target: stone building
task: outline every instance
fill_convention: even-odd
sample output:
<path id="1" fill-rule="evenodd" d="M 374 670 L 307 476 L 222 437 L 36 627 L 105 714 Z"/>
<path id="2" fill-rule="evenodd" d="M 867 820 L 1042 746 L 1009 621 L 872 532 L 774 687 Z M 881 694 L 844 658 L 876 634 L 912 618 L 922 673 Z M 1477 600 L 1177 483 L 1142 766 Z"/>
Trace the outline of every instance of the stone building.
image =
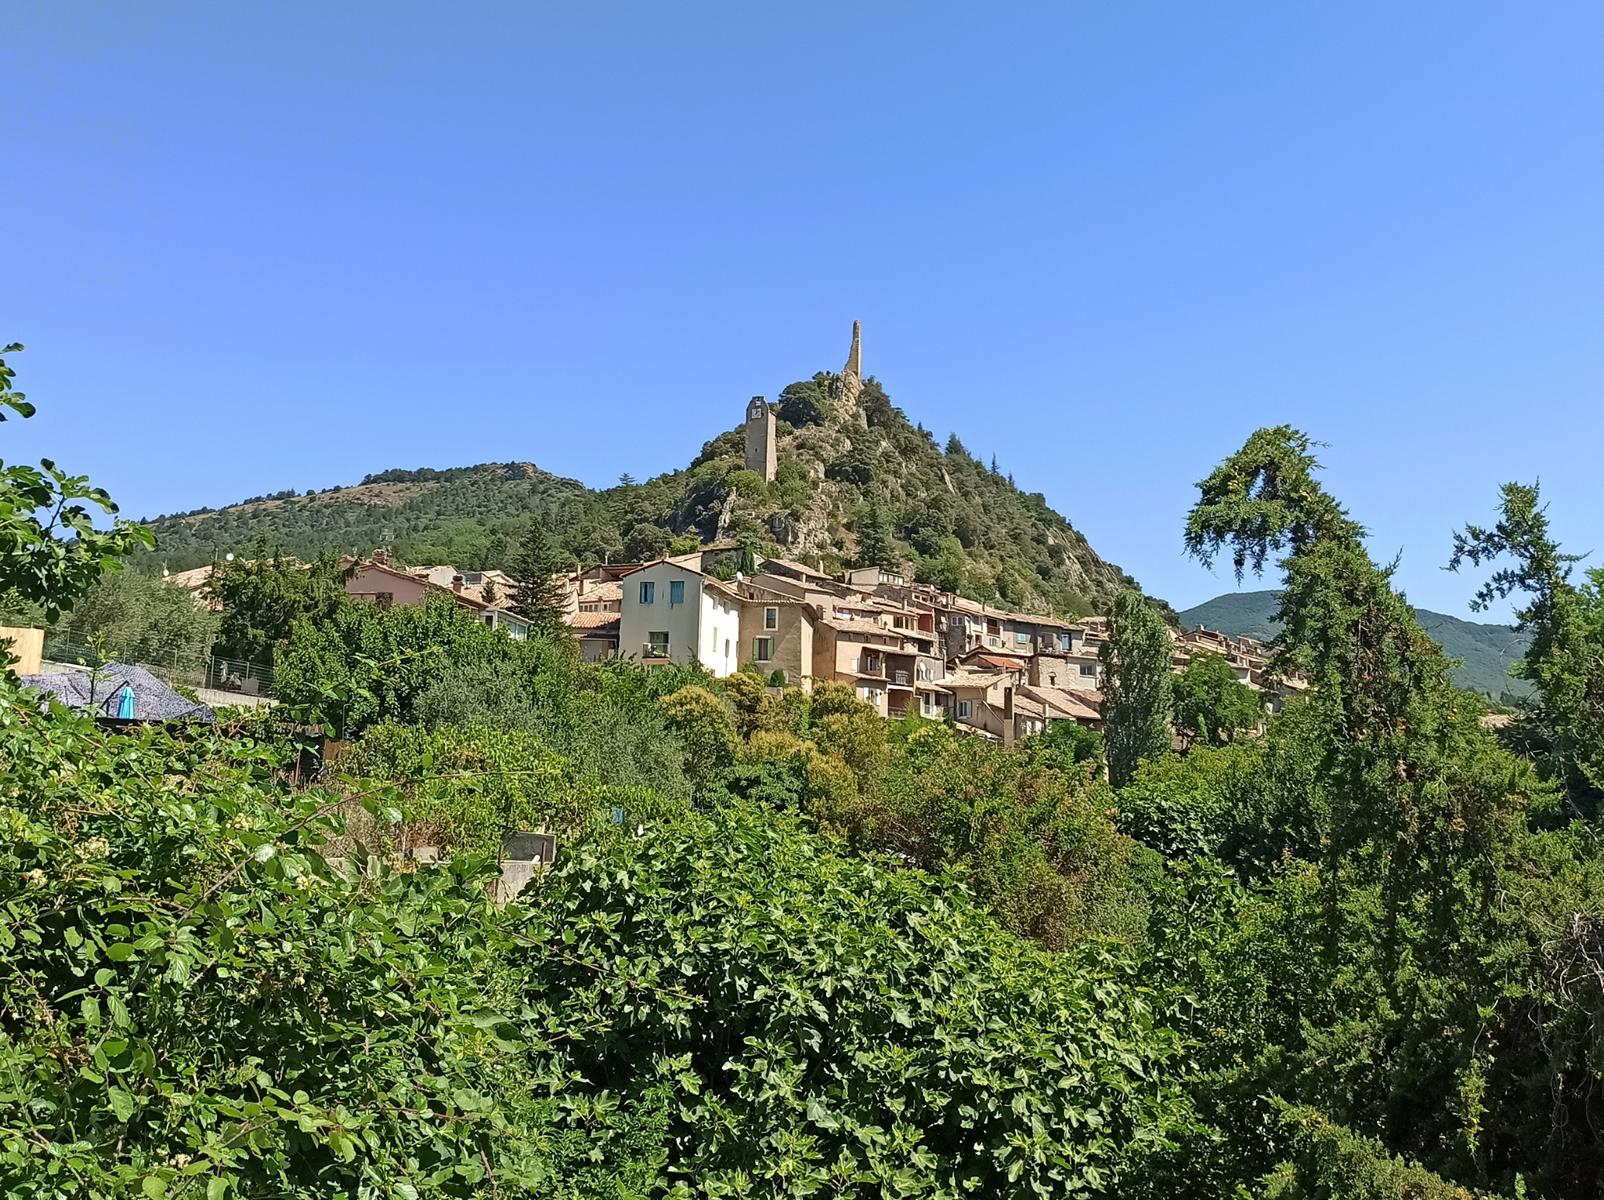
<path id="1" fill-rule="evenodd" d="M 744 466 L 748 469 L 759 473 L 765 481 L 773 481 L 775 474 L 777 457 L 776 442 L 776 417 L 771 406 L 763 396 L 753 396 L 746 409 Z"/>

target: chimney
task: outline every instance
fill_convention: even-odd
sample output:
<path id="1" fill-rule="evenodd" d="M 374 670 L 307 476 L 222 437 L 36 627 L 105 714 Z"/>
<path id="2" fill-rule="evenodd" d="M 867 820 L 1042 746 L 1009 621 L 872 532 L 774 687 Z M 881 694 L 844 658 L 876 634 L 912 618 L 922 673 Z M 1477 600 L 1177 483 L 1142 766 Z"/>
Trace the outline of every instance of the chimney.
<path id="1" fill-rule="evenodd" d="M 388 561 L 388 553 L 386 548 L 382 547 L 374 550 L 371 558 L 374 563 L 382 565 L 387 565 Z"/>
<path id="2" fill-rule="evenodd" d="M 461 593 L 464 586 L 464 577 L 460 574 L 454 574 L 451 582 L 452 590 L 456 593 Z"/>

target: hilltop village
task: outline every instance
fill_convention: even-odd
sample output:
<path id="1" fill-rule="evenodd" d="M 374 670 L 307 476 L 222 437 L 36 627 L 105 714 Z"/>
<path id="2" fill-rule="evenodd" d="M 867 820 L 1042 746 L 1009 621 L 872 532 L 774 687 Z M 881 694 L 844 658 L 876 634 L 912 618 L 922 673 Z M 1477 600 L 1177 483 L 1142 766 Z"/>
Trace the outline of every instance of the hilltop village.
<path id="1" fill-rule="evenodd" d="M 734 542 L 647 562 L 598 565 L 553 579 L 564 598 L 563 618 L 587 662 L 625 657 L 648 667 L 697 663 L 719 678 L 744 670 L 759 672 L 773 687 L 798 686 L 809 691 L 821 680 L 845 684 L 886 718 L 950 719 L 960 731 L 1010 744 L 1064 720 L 1097 730 L 1102 724 L 1101 662 L 1107 618 L 1062 619 L 999 609 L 915 582 L 882 567 L 851 569 L 836 578 L 794 560 L 758 557 Z M 503 571 L 402 566 L 380 549 L 367 559 L 347 561 L 346 591 L 353 599 L 386 608 L 444 597 L 518 641 L 529 637 L 529 622 L 514 609 L 520 583 Z M 1199 654 L 1223 657 L 1241 683 L 1262 694 L 1268 712 L 1278 711 L 1287 695 L 1304 688 L 1303 681 L 1274 674 L 1264 642 L 1201 628 L 1171 631 L 1173 668 L 1178 673 Z M 208 567 L 173 575 L 168 582 L 200 591 L 212 571 Z"/>
<path id="2" fill-rule="evenodd" d="M 845 684 L 884 717 L 950 720 L 962 731 L 1009 744 L 1063 721 L 1095 729 L 1102 725 L 1101 652 L 1107 618 L 1062 619 L 992 606 L 914 579 L 904 569 L 863 565 L 834 574 L 791 558 L 762 554 L 748 541 L 727 538 L 707 542 L 695 550 L 641 561 L 600 563 L 552 578 L 547 594 L 561 597 L 561 615 L 587 661 L 624 658 L 647 667 L 698 663 L 716 677 L 754 670 L 774 687 L 797 686 L 809 691 L 821 680 Z M 517 600 L 523 585 L 504 570 L 402 565 L 384 548 L 365 558 L 345 557 L 346 591 L 352 598 L 384 607 L 419 604 L 444 595 L 518 641 L 528 637 L 530 625 Z M 1201 653 L 1221 656 L 1242 684 L 1263 694 L 1267 711 L 1278 711 L 1286 695 L 1305 684 L 1272 673 L 1268 648 L 1257 640 L 1201 628 L 1171 631 L 1173 669 L 1178 672 Z M 765 396 L 749 400 L 740 430 L 745 469 L 770 483 L 778 470 L 779 418 Z M 846 364 L 830 381 L 831 419 L 848 425 L 863 422 L 862 325 L 855 320 Z M 200 593 L 213 568 L 200 567 L 169 578 Z"/>

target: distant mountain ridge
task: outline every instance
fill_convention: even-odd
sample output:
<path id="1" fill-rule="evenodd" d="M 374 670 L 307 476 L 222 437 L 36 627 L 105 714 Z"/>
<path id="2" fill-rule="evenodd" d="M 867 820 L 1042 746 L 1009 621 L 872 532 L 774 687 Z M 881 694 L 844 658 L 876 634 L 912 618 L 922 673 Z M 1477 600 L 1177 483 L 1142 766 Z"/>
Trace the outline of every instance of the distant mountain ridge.
<path id="1" fill-rule="evenodd" d="M 1508 668 L 1523 657 L 1530 638 L 1509 626 L 1473 622 L 1417 607 L 1414 611 L 1423 628 L 1460 664 L 1453 673 L 1457 685 L 1497 699 L 1503 695 L 1524 696 L 1531 691 L 1527 682 L 1508 676 Z M 1280 630 L 1276 615 L 1280 593 L 1277 589 L 1224 594 L 1177 614 L 1183 625 L 1189 627 L 1199 624 L 1235 636 L 1246 636 L 1268 641 Z"/>
<path id="2" fill-rule="evenodd" d="M 1039 494 L 1022 492 L 994 461 L 988 466 L 970 454 L 955 434 L 943 445 L 895 406 L 874 376 L 860 377 L 861 349 L 855 329 L 853 348 L 841 373 L 821 372 L 783 388 L 773 409 L 774 455 L 754 471 L 744 422 L 710 439 L 690 465 L 641 483 L 624 476 L 617 487 L 594 490 L 523 461 L 444 469 L 390 470 L 368 475 L 360 484 L 301 494 L 289 490 L 219 508 L 167 515 L 149 521 L 159 540 L 152 562 L 180 571 L 263 541 L 300 557 L 327 551 L 365 555 L 380 547 L 411 564 L 449 563 L 467 569 L 504 568 L 527 522 L 540 520 L 580 563 L 639 561 L 696 543 L 731 540 L 834 572 L 847 565 L 881 565 L 979 600 L 1020 611 L 1076 616 L 1100 610 L 1135 580 L 1097 554 L 1082 535 Z M 731 417 L 741 421 L 745 400 L 731 404 Z"/>

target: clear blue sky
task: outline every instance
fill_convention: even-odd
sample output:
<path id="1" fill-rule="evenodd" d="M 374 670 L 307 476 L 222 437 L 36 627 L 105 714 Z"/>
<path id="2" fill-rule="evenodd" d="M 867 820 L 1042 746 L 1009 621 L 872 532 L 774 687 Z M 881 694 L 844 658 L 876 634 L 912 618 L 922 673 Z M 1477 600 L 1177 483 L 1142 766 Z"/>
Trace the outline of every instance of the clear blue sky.
<path id="1" fill-rule="evenodd" d="M 1594 4 L 804 4 L 424 5 L 386 4 L 4 4 L 0 336 L 29 344 L 13 365 L 42 415 L 0 439 L 6 459 L 47 454 L 105 484 L 135 516 L 348 481 L 387 467 L 524 459 L 593 484 L 675 468 L 740 416 L 746 398 L 842 362 L 853 317 L 865 323 L 865 363 L 913 419 L 962 439 L 1047 498 L 1153 592 L 1182 607 L 1234 586 L 1183 559 L 1179 532 L 1196 480 L 1259 424 L 1293 421 L 1327 443 L 1328 484 L 1367 523 L 1415 602 L 1462 613 L 1473 582 L 1442 573 L 1452 527 L 1490 512 L 1499 481 L 1540 476 L 1570 548 L 1604 550 L 1604 69 L 1604 9 Z"/>

